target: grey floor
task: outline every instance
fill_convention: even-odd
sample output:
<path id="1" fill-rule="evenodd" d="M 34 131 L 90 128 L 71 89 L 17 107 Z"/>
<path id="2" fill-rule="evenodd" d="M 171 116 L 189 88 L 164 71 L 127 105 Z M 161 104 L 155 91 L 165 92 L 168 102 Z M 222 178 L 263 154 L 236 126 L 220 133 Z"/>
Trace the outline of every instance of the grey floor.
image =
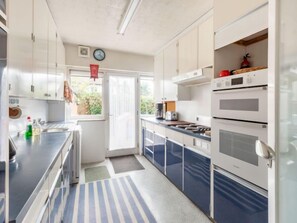
<path id="1" fill-rule="evenodd" d="M 84 183 L 85 178 L 84 175 L 84 169 L 89 167 L 103 165 L 107 166 L 111 177 L 116 177 L 130 175 L 148 206 L 155 217 L 158 223 L 212 223 L 189 199 L 181 192 L 162 174 L 147 160 L 142 156 L 136 156 L 139 161 L 145 168 L 145 170 L 141 170 L 128 172 L 117 174 L 114 173 L 112 165 L 109 159 L 106 159 L 104 162 L 97 164 L 84 165 L 82 168 L 82 175 L 80 183 Z"/>

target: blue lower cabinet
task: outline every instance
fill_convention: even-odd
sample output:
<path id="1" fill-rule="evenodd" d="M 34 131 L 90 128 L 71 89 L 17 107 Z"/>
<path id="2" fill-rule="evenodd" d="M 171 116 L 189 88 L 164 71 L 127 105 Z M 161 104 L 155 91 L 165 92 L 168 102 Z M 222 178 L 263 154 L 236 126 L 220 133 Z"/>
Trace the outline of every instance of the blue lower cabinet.
<path id="1" fill-rule="evenodd" d="M 214 173 L 214 218 L 217 223 L 268 223 L 268 200 L 265 196 L 261 195 L 232 179 L 216 171 Z"/>
<path id="2" fill-rule="evenodd" d="M 165 138 L 160 136 L 156 134 L 154 136 L 154 164 L 163 174 L 165 171 Z"/>
<path id="3" fill-rule="evenodd" d="M 144 151 L 143 153 L 146 158 L 153 163 L 154 159 L 154 133 L 148 130 L 144 129 L 144 144 L 143 142 L 144 146 Z"/>
<path id="4" fill-rule="evenodd" d="M 142 139 L 141 137 L 142 143 L 142 152 L 144 155 L 144 150 L 145 144 L 144 146 L 145 141 L 144 143 L 145 137 L 145 130 L 146 129 L 142 128 Z"/>
<path id="5" fill-rule="evenodd" d="M 210 215 L 210 159 L 194 152 L 186 148 L 184 150 L 184 194 L 198 206 L 202 211 L 208 215 Z"/>
<path id="6" fill-rule="evenodd" d="M 166 175 L 176 187 L 182 190 L 182 171 L 183 151 L 183 147 L 167 139 L 166 144 Z"/>

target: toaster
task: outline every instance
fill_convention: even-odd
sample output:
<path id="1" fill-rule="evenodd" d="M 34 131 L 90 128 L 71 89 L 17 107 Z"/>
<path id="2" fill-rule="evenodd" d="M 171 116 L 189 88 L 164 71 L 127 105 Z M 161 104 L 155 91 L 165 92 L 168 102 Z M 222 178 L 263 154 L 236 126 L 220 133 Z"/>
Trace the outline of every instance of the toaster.
<path id="1" fill-rule="evenodd" d="M 165 120 L 170 121 L 177 121 L 178 119 L 178 117 L 177 112 L 171 111 L 167 111 L 165 116 Z"/>

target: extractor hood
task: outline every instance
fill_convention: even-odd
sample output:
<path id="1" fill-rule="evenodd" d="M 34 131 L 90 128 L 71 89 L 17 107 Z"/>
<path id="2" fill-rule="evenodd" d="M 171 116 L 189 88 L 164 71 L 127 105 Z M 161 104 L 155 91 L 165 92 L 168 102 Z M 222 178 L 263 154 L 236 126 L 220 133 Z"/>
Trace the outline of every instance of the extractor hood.
<path id="1" fill-rule="evenodd" d="M 183 74 L 173 77 L 172 80 L 173 83 L 185 86 L 189 86 L 203 84 L 211 82 L 213 75 L 213 68 L 207 67 L 209 68 L 203 68 L 199 69 Z"/>

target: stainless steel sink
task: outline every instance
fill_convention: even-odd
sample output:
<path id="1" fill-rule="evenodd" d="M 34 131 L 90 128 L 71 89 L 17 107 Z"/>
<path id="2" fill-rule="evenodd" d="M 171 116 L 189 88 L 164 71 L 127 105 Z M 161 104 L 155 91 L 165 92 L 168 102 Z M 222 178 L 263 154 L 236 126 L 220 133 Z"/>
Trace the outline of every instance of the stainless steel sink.
<path id="1" fill-rule="evenodd" d="M 42 132 L 48 133 L 63 132 L 68 131 L 68 128 L 46 128 L 48 129 L 43 129 Z"/>

